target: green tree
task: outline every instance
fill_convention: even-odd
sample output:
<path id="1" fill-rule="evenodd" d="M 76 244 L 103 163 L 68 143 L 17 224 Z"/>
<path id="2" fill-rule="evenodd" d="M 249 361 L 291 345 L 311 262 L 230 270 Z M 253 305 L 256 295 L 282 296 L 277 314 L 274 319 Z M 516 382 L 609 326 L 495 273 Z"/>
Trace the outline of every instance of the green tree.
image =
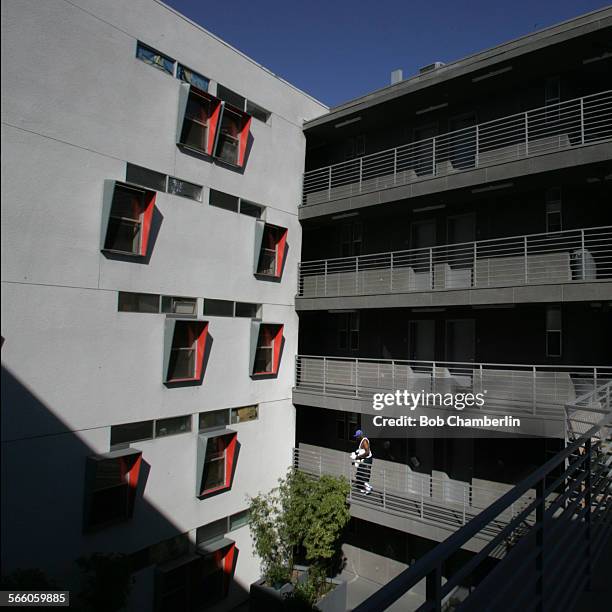
<path id="1" fill-rule="evenodd" d="M 269 584 L 277 587 L 291 578 L 296 552 L 303 549 L 307 561 L 310 565 L 307 582 L 296 586 L 295 594 L 302 604 L 306 602 L 314 603 L 326 587 L 326 576 L 330 570 L 332 561 L 339 551 L 341 534 L 350 519 L 350 515 L 347 500 L 350 485 L 344 477 L 323 476 L 315 478 L 299 471 L 290 470 L 285 478 L 279 480 L 278 486 L 269 493 L 250 498 L 249 524 L 255 549 L 262 562 L 262 574 Z"/>

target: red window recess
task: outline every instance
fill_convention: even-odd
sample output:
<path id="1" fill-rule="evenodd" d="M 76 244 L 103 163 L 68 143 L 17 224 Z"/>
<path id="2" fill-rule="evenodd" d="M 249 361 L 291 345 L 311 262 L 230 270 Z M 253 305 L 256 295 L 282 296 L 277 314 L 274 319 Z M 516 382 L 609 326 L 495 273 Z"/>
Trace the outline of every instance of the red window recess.
<path id="1" fill-rule="evenodd" d="M 211 156 L 213 155 L 223 105 L 221 101 L 208 93 L 191 86 L 189 91 L 180 140 L 180 144 Z"/>
<path id="2" fill-rule="evenodd" d="M 275 278 L 281 278 L 283 270 L 286 253 L 286 246 L 288 231 L 286 228 L 269 224 L 265 224 L 263 234 L 257 269 L 257 274 L 268 276 Z"/>
<path id="3" fill-rule="evenodd" d="M 215 155 L 219 159 L 229 164 L 242 168 L 245 164 L 251 121 L 251 116 L 237 108 L 225 102 L 223 104 L 220 130 Z"/>
<path id="4" fill-rule="evenodd" d="M 269 324 L 261 323 L 259 330 L 253 371 L 252 376 L 276 375 L 279 369 L 282 346 L 284 325 L 280 324 Z"/>
<path id="5" fill-rule="evenodd" d="M 208 334 L 208 322 L 196 321 L 170 320 L 170 323 L 175 323 L 166 376 L 166 382 L 173 383 L 182 382 L 197 381 L 201 379 L 203 372 L 204 359 Z"/>

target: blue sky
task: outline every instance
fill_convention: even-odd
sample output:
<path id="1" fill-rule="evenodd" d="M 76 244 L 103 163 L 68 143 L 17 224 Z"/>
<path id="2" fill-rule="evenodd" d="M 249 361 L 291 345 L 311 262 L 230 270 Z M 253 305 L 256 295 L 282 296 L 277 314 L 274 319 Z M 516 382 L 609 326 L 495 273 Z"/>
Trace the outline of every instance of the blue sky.
<path id="1" fill-rule="evenodd" d="M 168 4 L 248 55 L 258 62 L 326 104 L 333 106 L 389 84 L 391 70 L 402 67 L 405 77 L 415 74 L 420 67 L 436 61 L 448 62 L 607 5 L 600 2 L 584 0 L 518 0 L 506 3 L 480 0 L 471 2 L 376 0 L 312 0 L 305 2 L 286 0 L 223 0 L 219 2 L 203 2 L 199 0 L 165 0 Z"/>

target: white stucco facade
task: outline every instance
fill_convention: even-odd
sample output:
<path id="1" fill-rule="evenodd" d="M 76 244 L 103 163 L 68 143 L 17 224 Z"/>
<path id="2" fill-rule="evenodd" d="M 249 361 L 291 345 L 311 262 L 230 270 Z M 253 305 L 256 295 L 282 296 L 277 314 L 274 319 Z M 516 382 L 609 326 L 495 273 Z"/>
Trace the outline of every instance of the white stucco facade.
<path id="1" fill-rule="evenodd" d="M 8 0 L 3 3 L 2 120 L 2 368 L 10 383 L 2 407 L 2 518 L 3 570 L 35 566 L 60 579 L 68 574 L 74 558 L 96 551 L 133 552 L 247 508 L 246 496 L 272 487 L 289 466 L 294 436 L 294 410 L 291 399 L 298 325 L 294 302 L 301 233 L 297 215 L 304 158 L 303 121 L 322 114 L 327 108 L 156 0 L 134 0 L 128 4 L 115 0 Z M 262 304 L 261 321 L 284 324 L 284 348 L 277 378 L 252 380 L 249 370 L 251 324 L 249 318 L 207 317 L 212 345 L 202 385 L 169 388 L 163 384 L 164 314 L 117 312 L 118 291 L 197 297 L 227 300 Z M 180 80 L 135 58 L 139 40 L 211 79 L 209 90 L 214 96 L 218 82 L 272 112 L 268 123 L 251 120 L 252 143 L 243 172 L 186 153 L 176 145 Z M 82 531 L 85 462 L 88 456 L 109 452 L 111 425 L 192 414 L 192 432 L 131 444 L 143 452 L 142 488 L 131 520 L 88 535 Z M 127 162 L 204 186 L 202 202 L 158 192 L 155 205 L 163 218 L 148 263 L 107 258 L 99 249 L 104 180 L 125 181 Z M 200 501 L 195 495 L 197 413 L 259 403 L 259 419 L 230 426 L 238 433 L 240 452 L 231 490 Z M 287 257 L 281 282 L 268 282 L 253 275 L 255 218 L 208 205 L 210 187 L 266 206 L 264 221 L 287 228 Z M 246 527 L 230 533 L 239 549 L 234 582 L 245 589 L 259 575 Z M 137 609 L 153 604 L 151 569 L 137 574 L 134 595 Z M 237 603 L 242 594 L 234 586 L 224 606 Z"/>

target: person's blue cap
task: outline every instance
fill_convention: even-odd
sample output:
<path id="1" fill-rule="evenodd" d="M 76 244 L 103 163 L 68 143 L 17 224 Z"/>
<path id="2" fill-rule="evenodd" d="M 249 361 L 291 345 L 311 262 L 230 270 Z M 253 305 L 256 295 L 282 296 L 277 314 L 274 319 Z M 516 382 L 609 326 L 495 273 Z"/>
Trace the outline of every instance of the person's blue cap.
<path id="1" fill-rule="evenodd" d="M 359 429 L 357 431 L 356 429 L 354 436 L 352 437 L 356 438 L 362 436 L 363 436 L 363 431 Z"/>

